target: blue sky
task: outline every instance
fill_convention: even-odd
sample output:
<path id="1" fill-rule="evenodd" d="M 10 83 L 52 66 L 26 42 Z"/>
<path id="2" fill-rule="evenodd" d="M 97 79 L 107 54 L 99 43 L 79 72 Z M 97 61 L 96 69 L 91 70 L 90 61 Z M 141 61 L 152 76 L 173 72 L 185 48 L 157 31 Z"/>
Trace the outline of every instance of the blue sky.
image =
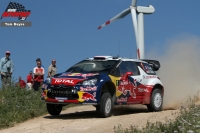
<path id="1" fill-rule="evenodd" d="M 96 30 L 100 25 L 130 6 L 131 0 L 58 0 L 45 1 L 37 0 L 14 0 L 11 2 L 16 2 L 24 5 L 27 10 L 31 10 L 31 14 L 26 21 L 28 22 L 32 22 L 32 27 L 15 28 L 11 27 L 0 27 L 0 57 L 4 57 L 7 50 L 11 51 L 11 58 L 15 66 L 15 70 L 13 74 L 14 79 L 21 75 L 24 80 L 31 69 L 36 65 L 35 60 L 40 57 L 47 73 L 47 69 L 50 64 L 52 59 L 57 59 L 58 72 L 63 72 L 75 63 L 88 57 L 92 57 L 95 55 L 119 55 L 125 57 L 129 57 L 136 58 L 136 49 L 134 31 L 133 29 L 131 15 L 126 16 L 124 19 L 117 21 L 108 26 L 107 26 L 100 30 Z M 199 10 L 200 0 L 194 0 L 190 1 L 188 0 L 138 0 L 137 6 L 147 6 L 151 4 L 155 7 L 155 12 L 150 15 L 145 15 L 145 49 L 146 53 L 155 48 L 160 48 L 159 54 L 163 54 L 163 48 L 166 42 L 170 39 L 181 34 L 188 34 L 198 36 L 200 36 L 200 25 Z M 0 15 L 4 12 L 10 1 L 6 0 L 0 0 Z M 0 22 L 13 21 L 18 21 L 17 18 L 3 18 Z M 119 50 L 119 43 L 120 45 L 120 53 Z M 145 57 L 149 59 L 150 57 Z"/>

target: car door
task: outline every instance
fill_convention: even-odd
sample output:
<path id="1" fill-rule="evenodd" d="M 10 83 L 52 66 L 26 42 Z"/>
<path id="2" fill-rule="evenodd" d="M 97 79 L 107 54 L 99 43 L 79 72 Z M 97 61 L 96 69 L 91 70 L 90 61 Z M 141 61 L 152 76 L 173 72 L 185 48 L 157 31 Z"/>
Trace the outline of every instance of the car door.
<path id="1" fill-rule="evenodd" d="M 128 61 L 126 62 L 126 66 L 128 70 L 128 71 L 133 73 L 133 75 L 128 77 L 129 79 L 130 84 L 131 82 L 130 86 L 131 85 L 134 87 L 135 97 L 130 97 L 129 100 L 130 98 L 130 102 L 135 103 L 139 103 L 141 102 L 141 98 L 142 98 L 144 94 L 143 93 L 138 91 L 138 87 L 141 85 L 142 81 L 142 77 L 136 63 L 132 61 Z"/>
<path id="2" fill-rule="evenodd" d="M 127 100 L 127 103 L 138 103 L 140 98 L 140 96 L 138 96 L 138 93 L 137 88 L 138 84 L 137 81 L 140 80 L 140 76 L 139 71 L 136 65 L 137 64 L 133 64 L 135 63 L 131 61 L 123 61 L 119 66 L 120 74 L 120 78 L 121 76 L 119 83 L 118 92 L 119 90 L 122 94 L 121 98 Z M 132 72 L 132 76 L 130 76 L 126 77 L 127 72 Z"/>
<path id="3" fill-rule="evenodd" d="M 133 73 L 133 75 L 129 77 L 129 81 L 137 87 L 134 88 L 136 88 L 135 92 L 137 96 L 136 95 L 136 100 L 137 98 L 140 102 L 141 100 L 142 99 L 144 95 L 144 91 L 140 91 L 140 87 L 144 88 L 143 83 L 144 85 L 143 81 L 144 83 L 143 77 L 140 72 L 136 63 L 132 61 L 128 62 L 127 63 L 128 71 L 132 71 Z"/>

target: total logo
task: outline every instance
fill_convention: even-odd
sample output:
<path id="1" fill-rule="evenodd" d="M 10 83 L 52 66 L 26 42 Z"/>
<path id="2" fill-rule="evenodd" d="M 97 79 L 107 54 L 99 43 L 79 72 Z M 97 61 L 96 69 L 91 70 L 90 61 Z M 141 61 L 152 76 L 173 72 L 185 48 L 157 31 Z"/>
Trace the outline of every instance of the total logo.
<path id="1" fill-rule="evenodd" d="M 55 79 L 55 83 L 67 83 L 74 84 L 74 81 L 73 80 L 65 79 Z"/>

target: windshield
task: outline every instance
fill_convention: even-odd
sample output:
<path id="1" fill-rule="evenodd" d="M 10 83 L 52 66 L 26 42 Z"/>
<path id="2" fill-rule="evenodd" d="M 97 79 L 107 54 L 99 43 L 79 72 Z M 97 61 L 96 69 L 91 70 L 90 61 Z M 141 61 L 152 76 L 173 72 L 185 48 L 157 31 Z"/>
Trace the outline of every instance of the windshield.
<path id="1" fill-rule="evenodd" d="M 117 63 L 118 62 L 117 60 L 113 60 L 99 61 L 93 61 L 85 60 L 83 61 L 82 61 L 68 69 L 66 72 L 79 73 L 98 73 L 100 72 L 109 73 L 112 69 Z"/>

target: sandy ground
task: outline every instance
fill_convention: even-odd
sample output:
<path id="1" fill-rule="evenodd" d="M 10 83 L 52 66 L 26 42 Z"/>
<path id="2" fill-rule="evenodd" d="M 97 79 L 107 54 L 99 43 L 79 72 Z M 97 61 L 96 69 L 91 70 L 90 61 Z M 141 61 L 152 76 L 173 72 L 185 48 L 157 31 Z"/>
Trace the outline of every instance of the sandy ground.
<path id="1" fill-rule="evenodd" d="M 178 114 L 178 110 L 167 110 L 160 112 L 149 112 L 146 108 L 146 106 L 140 105 L 136 105 L 132 106 L 118 106 L 114 108 L 112 117 L 106 118 L 98 118 L 96 114 L 95 109 L 93 106 L 79 106 L 70 108 L 63 111 L 62 111 L 61 115 L 54 117 L 56 116 L 50 116 L 49 114 L 33 119 L 27 121 L 16 125 L 13 127 L 7 129 L 1 130 L 0 131 L 2 133 L 58 133 L 100 133 L 104 132 L 105 133 L 109 133 L 114 132 L 114 126 L 119 126 L 117 125 L 121 124 L 123 128 L 127 128 L 131 125 L 136 126 L 140 128 L 143 126 L 145 126 L 147 121 L 153 122 L 160 121 L 165 123 L 167 119 L 171 119 L 173 120 Z"/>

